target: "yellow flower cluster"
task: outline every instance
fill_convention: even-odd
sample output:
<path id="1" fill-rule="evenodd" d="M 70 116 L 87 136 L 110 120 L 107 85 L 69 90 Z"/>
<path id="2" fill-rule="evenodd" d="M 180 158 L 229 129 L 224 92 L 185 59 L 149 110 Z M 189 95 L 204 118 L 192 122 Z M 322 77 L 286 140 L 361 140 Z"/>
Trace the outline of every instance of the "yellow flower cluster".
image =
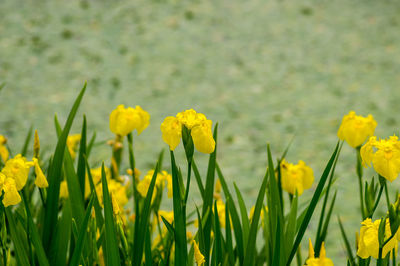
<path id="1" fill-rule="evenodd" d="M 39 187 L 43 188 L 48 186 L 47 180 L 42 171 L 36 158 L 34 158 L 32 162 L 27 161 L 26 158 L 19 154 L 14 157 L 14 158 L 7 160 L 5 165 L 0 174 L 0 191 L 4 192 L 3 203 L 5 207 L 18 204 L 22 200 L 18 192 L 24 187 L 27 181 L 29 173 L 30 168 L 34 166 L 35 170 L 36 177 L 35 184 Z"/>
<path id="2" fill-rule="evenodd" d="M 309 239 L 309 257 L 306 261 L 306 264 L 304 265 L 311 266 L 334 266 L 334 264 L 331 259 L 327 258 L 325 249 L 324 242 L 322 242 L 320 253 L 318 258 L 315 258 L 314 250 L 312 244 L 311 239 Z"/>
<path id="3" fill-rule="evenodd" d="M 377 173 L 385 178 L 391 182 L 397 178 L 400 172 L 400 142 L 397 136 L 392 136 L 387 139 L 382 139 L 378 140 L 375 136 L 370 138 L 366 144 L 361 148 L 360 153 L 364 167 L 371 166 L 371 162 L 374 168 Z"/>
<path id="4" fill-rule="evenodd" d="M 4 164 L 7 160 L 9 156 L 9 153 L 7 147 L 4 145 L 7 143 L 7 139 L 2 135 L 0 135 L 0 157 L 2 160 Z"/>
<path id="5" fill-rule="evenodd" d="M 161 171 L 161 172 L 157 174 L 155 188 L 160 191 L 164 189 L 165 185 L 167 186 L 168 192 L 168 198 L 172 198 L 173 193 L 172 186 L 172 176 L 165 171 Z M 151 181 L 152 177 L 154 173 L 154 170 L 149 170 L 142 180 L 137 184 L 137 189 L 139 193 L 142 197 L 146 197 Z M 153 194 L 153 199 L 154 199 L 157 193 L 155 191 Z"/>
<path id="6" fill-rule="evenodd" d="M 148 125 L 150 121 L 150 117 L 149 113 L 145 111 L 139 106 L 137 106 L 134 108 L 131 107 L 125 108 L 124 105 L 119 105 L 116 109 L 111 112 L 110 117 L 110 130 L 117 135 L 121 136 L 121 137 L 125 136 L 131 132 L 136 129 L 139 135 Z"/>
<path id="7" fill-rule="evenodd" d="M 372 115 L 368 115 L 367 117 L 359 116 L 353 111 L 350 111 L 349 114 L 345 115 L 340 126 L 337 134 L 340 140 L 345 140 L 351 147 L 356 148 L 362 145 L 367 138 L 374 135 L 374 133 L 377 123 L 374 119 Z"/>
<path id="8" fill-rule="evenodd" d="M 357 255 L 365 259 L 371 256 L 378 259 L 379 255 L 379 241 L 378 237 L 379 233 L 379 227 L 381 220 L 377 220 L 373 222 L 370 218 L 368 218 L 362 222 L 362 226 L 360 230 L 360 234 L 357 241 L 358 246 Z M 382 252 L 382 256 L 383 258 L 390 252 L 394 249 L 397 250 L 400 235 L 398 230 L 393 238 L 383 247 Z M 389 219 L 386 219 L 385 230 L 385 241 L 391 237 L 391 232 Z"/>
<path id="9" fill-rule="evenodd" d="M 300 159 L 297 165 L 289 163 L 284 159 L 283 159 L 280 166 L 281 172 L 281 181 L 283 189 L 291 194 L 295 194 L 297 190 L 298 195 L 301 195 L 305 189 L 310 189 L 314 180 L 314 176 L 312 168 L 308 166 Z"/>
<path id="10" fill-rule="evenodd" d="M 182 126 L 186 127 L 190 132 L 194 145 L 199 152 L 206 153 L 212 153 L 215 148 L 215 141 L 212 134 L 212 121 L 207 119 L 205 115 L 201 113 L 197 113 L 195 110 L 191 109 L 179 113 L 174 117 L 170 116 L 165 118 L 161 125 L 162 137 L 164 141 L 170 146 L 170 150 L 174 150 L 180 142 L 182 135 Z"/>

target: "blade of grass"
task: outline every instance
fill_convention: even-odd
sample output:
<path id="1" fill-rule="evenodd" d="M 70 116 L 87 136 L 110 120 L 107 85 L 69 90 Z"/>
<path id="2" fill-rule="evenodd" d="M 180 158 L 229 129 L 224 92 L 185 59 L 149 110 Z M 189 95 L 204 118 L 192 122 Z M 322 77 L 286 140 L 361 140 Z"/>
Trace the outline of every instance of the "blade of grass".
<path id="1" fill-rule="evenodd" d="M 105 241 L 107 253 L 106 259 L 107 261 L 107 265 L 121 265 L 120 260 L 118 244 L 116 239 L 117 231 L 115 227 L 113 211 L 111 197 L 109 193 L 106 175 L 104 166 L 104 162 L 102 165 L 102 178 L 103 200 L 104 205 L 105 225 Z"/>
<path id="2" fill-rule="evenodd" d="M 214 139 L 216 143 L 214 152 L 210 154 L 208 165 L 207 173 L 203 203 L 203 207 L 202 211 L 203 215 L 207 209 L 212 209 L 212 204 L 214 191 L 216 160 L 217 150 L 217 146 L 218 122 L 214 129 Z M 204 228 L 205 253 L 204 256 L 207 265 L 210 261 L 209 261 L 211 242 L 211 236 L 210 236 L 212 224 L 212 219 L 209 219 Z"/>
<path id="3" fill-rule="evenodd" d="M 304 235 L 306 229 L 311 219 L 313 213 L 318 202 L 324 186 L 331 170 L 336 156 L 338 156 L 339 142 L 338 142 L 334 151 L 321 177 L 316 189 L 312 198 L 309 206 L 302 222 L 298 233 L 297 234 L 295 241 L 286 264 L 289 266 L 291 262 Z"/>
<path id="4" fill-rule="evenodd" d="M 192 166 L 196 181 L 201 195 L 204 202 L 205 193 L 205 190 L 202 182 L 200 174 L 194 159 L 192 159 Z"/>
<path id="5" fill-rule="evenodd" d="M 257 198 L 250 228 L 249 235 L 245 252 L 244 262 L 243 265 L 252 265 L 254 264 L 254 260 L 256 256 L 256 240 L 259 222 L 261 210 L 262 210 L 263 203 L 268 177 L 266 174 L 258 194 Z M 271 168 L 269 169 L 273 169 L 275 168 Z"/>
<path id="6" fill-rule="evenodd" d="M 38 234 L 37 228 L 33 221 L 32 215 L 31 214 L 26 196 L 25 191 L 22 191 L 22 195 L 24 207 L 25 207 L 26 215 L 28 222 L 30 230 L 30 235 L 32 242 L 33 245 L 35 249 L 39 264 L 39 265 L 44 266 L 45 266 L 49 265 L 42 243 L 40 239 L 39 232 Z"/>
<path id="7" fill-rule="evenodd" d="M 235 183 L 234 182 L 234 186 L 236 193 L 239 205 L 242 221 L 243 235 L 244 243 L 247 243 L 249 232 L 249 220 L 245 204 L 241 193 Z"/>
<path id="8" fill-rule="evenodd" d="M 217 173 L 223 190 L 225 195 L 226 201 L 230 204 L 228 204 L 230 215 L 232 219 L 232 223 L 235 237 L 239 260 L 239 264 L 243 266 L 244 256 L 244 245 L 242 228 L 237 210 L 232 198 L 231 194 L 228 188 L 227 184 L 220 168 L 218 164 L 216 164 Z"/>
<path id="9" fill-rule="evenodd" d="M 175 157 L 173 151 L 170 151 L 171 163 L 172 171 L 173 193 L 173 208 L 174 212 L 175 234 L 175 261 L 176 265 L 186 265 L 187 261 L 186 224 L 182 205 L 183 203 L 183 197 L 181 189 L 181 185 L 183 181 L 179 177 L 179 173 L 175 161 Z"/>
<path id="10" fill-rule="evenodd" d="M 46 209 L 45 212 L 44 222 L 43 226 L 47 229 L 43 231 L 43 243 L 45 250 L 50 250 L 50 246 L 57 223 L 58 211 L 59 199 L 62 165 L 64 157 L 66 142 L 71 126 L 86 89 L 86 82 L 72 107 L 63 131 L 61 135 L 58 140 L 51 165 L 49 169 L 48 178 L 49 187 L 47 191 Z M 50 257 L 51 257 L 51 254 L 46 254 Z"/>
<path id="11" fill-rule="evenodd" d="M 217 265 L 222 264 L 223 253 L 222 244 L 223 241 L 222 238 L 221 228 L 219 220 L 217 204 L 215 200 L 214 202 L 214 222 L 215 238 L 214 242 L 215 252 L 213 255 L 215 255 L 216 266 Z"/>
<path id="12" fill-rule="evenodd" d="M 32 137 L 33 131 L 33 126 L 31 125 L 28 131 L 28 133 L 25 139 L 23 147 L 21 151 L 21 155 L 24 156 L 26 156 L 28 149 L 30 141 Z"/>
<path id="13" fill-rule="evenodd" d="M 70 260 L 69 266 L 78 266 L 80 261 L 80 258 L 82 254 L 84 243 L 87 233 L 87 228 L 92 209 L 94 201 L 94 195 L 92 194 L 87 208 L 85 214 L 82 224 L 78 232 L 78 236 L 73 254 Z"/>
<path id="14" fill-rule="evenodd" d="M 14 218 L 14 214 L 11 212 L 11 208 L 6 206 L 5 211 L 6 217 L 8 222 L 8 226 L 10 230 L 10 237 L 14 245 L 17 261 L 19 265 L 29 265 L 29 259 L 26 248 L 27 246 L 26 239 L 26 235 L 24 238 L 21 234 L 23 233 L 24 229 L 20 227 L 18 229 L 18 225 Z"/>
<path id="15" fill-rule="evenodd" d="M 82 127 L 80 144 L 79 149 L 79 153 L 77 171 L 77 177 L 79 181 L 79 186 L 81 190 L 81 193 L 83 200 L 85 196 L 85 174 L 86 170 L 85 168 L 85 164 L 86 148 L 87 130 L 87 126 L 86 117 L 84 114 L 83 119 L 83 123 Z"/>
<path id="16" fill-rule="evenodd" d="M 351 265 L 356 265 L 354 259 L 352 252 L 352 249 L 349 241 L 345 231 L 343 225 L 339 216 L 337 216 L 338 223 L 339 225 L 343 240 L 345 244 L 346 249 L 348 257 L 349 260 Z"/>
<path id="17" fill-rule="evenodd" d="M 136 221 L 136 223 L 139 223 L 137 232 L 135 229 L 133 248 L 132 264 L 137 266 L 141 265 L 143 254 L 144 245 L 146 231 L 149 223 L 151 201 L 154 190 L 157 174 L 159 171 L 159 162 L 157 162 L 152 178 L 151 182 L 149 186 L 145 200 L 143 204 L 142 212 L 140 215 L 140 221 Z"/>

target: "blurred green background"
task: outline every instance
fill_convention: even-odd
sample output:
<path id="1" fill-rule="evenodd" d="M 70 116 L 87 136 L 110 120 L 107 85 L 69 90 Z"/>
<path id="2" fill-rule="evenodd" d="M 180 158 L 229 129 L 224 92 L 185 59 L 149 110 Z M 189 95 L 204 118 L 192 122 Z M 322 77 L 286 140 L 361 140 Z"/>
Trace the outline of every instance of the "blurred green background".
<path id="1" fill-rule="evenodd" d="M 263 1 L 259 0 L 241 1 L 141 1 L 33 1 L 3 0 L 0 4 L 0 82 L 7 84 L 0 94 L 0 133 L 8 136 L 10 146 L 19 151 L 30 124 L 38 129 L 43 149 L 49 149 L 55 142 L 54 113 L 64 122 L 73 101 L 84 82 L 88 81 L 88 88 L 73 133 L 78 133 L 83 113 L 87 114 L 89 130 L 98 133 L 98 140 L 106 140 L 113 137 L 108 127 L 108 114 L 120 103 L 131 106 L 140 105 L 151 114 L 151 124 L 135 141 L 135 149 L 139 168 L 144 174 L 154 162 L 161 148 L 168 148 L 161 140 L 160 124 L 165 117 L 189 108 L 202 112 L 215 122 L 219 122 L 219 143 L 218 160 L 230 183 L 236 182 L 246 196 L 248 208 L 253 204 L 266 167 L 266 143 L 270 142 L 275 156 L 280 155 L 292 137 L 296 136 L 287 159 L 292 162 L 302 159 L 313 168 L 318 179 L 337 141 L 336 133 L 343 115 L 353 110 L 362 115 L 373 114 L 378 123 L 376 134 L 381 137 L 398 134 L 400 91 L 400 1 Z M 354 169 L 355 152 L 345 143 L 339 162 L 335 187 L 339 192 L 334 214 L 340 214 L 353 242 L 355 230 L 359 230 L 358 187 Z M 344 265 L 344 250 L 336 219 L 333 218 L 328 236 L 327 252 L 337 265 Z M 104 145 L 97 147 L 92 156 L 93 162 L 109 161 L 110 148 Z M 315 217 L 305 237 L 312 237 L 317 222 Z M 196 154 L 201 166 L 206 163 L 207 156 Z M 392 190 L 399 188 L 399 179 L 390 184 Z M 304 203 L 311 197 L 312 190 L 302 196 Z M 368 180 L 374 172 L 367 171 Z"/>

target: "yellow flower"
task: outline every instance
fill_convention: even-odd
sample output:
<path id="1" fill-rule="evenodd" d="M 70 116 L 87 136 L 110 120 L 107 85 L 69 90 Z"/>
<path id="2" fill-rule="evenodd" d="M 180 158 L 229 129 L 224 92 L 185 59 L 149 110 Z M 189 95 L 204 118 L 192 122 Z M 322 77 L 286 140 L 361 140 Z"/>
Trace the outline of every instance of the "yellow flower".
<path id="1" fill-rule="evenodd" d="M 373 221 L 369 218 L 368 218 L 362 222 L 362 226 L 360 230 L 360 234 L 358 240 L 358 246 L 357 255 L 365 259 L 371 256 L 377 259 L 379 256 L 379 244 L 378 235 L 380 220 Z M 385 257 L 394 247 L 397 251 L 398 243 L 397 237 L 393 237 L 383 248 L 382 253 L 382 257 Z M 385 241 L 392 235 L 390 227 L 389 219 L 386 219 L 385 232 Z"/>
<path id="2" fill-rule="evenodd" d="M 213 152 L 215 148 L 215 141 L 213 138 L 211 127 L 212 127 L 212 121 L 210 120 L 203 120 L 193 127 L 191 131 L 191 135 L 193 140 L 194 145 L 198 151 L 202 152 L 203 153 L 208 153 L 208 154 Z"/>
<path id="3" fill-rule="evenodd" d="M 280 166 L 281 168 L 281 181 L 283 189 L 291 194 L 295 194 L 297 190 L 298 195 L 301 195 L 305 189 L 311 188 L 314 178 L 313 170 L 308 166 L 300 159 L 297 165 L 295 165 L 287 162 L 283 159 Z"/>
<path id="4" fill-rule="evenodd" d="M 190 110 L 186 110 L 177 114 L 176 117 L 178 120 L 190 130 L 191 129 L 195 126 L 201 121 L 206 120 L 206 118 L 204 114 L 198 113 L 195 110 L 191 109 Z"/>
<path id="5" fill-rule="evenodd" d="M 5 162 L 6 162 L 9 156 L 9 153 L 7 147 L 5 145 L 7 141 L 7 139 L 2 135 L 0 135 L 0 157 L 4 163 Z"/>
<path id="6" fill-rule="evenodd" d="M 372 115 L 368 115 L 367 117 L 358 116 L 354 111 L 350 111 L 349 114 L 345 115 L 340 126 L 337 134 L 338 134 L 339 139 L 344 140 L 352 147 L 355 148 L 363 144 L 368 137 L 373 136 L 377 123 L 374 119 Z"/>
<path id="7" fill-rule="evenodd" d="M 200 251 L 200 250 L 195 240 L 193 240 L 192 243 L 193 243 L 194 251 L 194 255 L 196 263 L 196 264 L 200 266 L 204 264 L 205 263 L 205 259 L 201 252 Z"/>
<path id="8" fill-rule="evenodd" d="M 39 164 L 37 158 L 33 158 L 33 162 L 34 164 L 36 177 L 35 181 L 35 185 L 36 185 L 41 188 L 43 188 L 48 187 L 48 183 L 46 178 L 44 174 L 43 173 L 42 169 L 41 169 Z"/>
<path id="9" fill-rule="evenodd" d="M 374 168 L 377 173 L 385 178 L 391 182 L 396 179 L 400 172 L 400 143 L 397 136 L 392 136 L 388 139 L 380 139 L 379 141 L 374 137 L 370 137 L 369 141 L 364 145 L 362 147 L 360 153 L 364 167 L 371 166 L 371 162 Z"/>
<path id="10" fill-rule="evenodd" d="M 150 122 L 150 117 L 149 113 L 143 110 L 140 106 L 136 106 L 136 110 L 140 117 L 141 118 L 141 122 L 137 128 L 138 134 L 141 134 L 142 131 L 147 128 Z"/>
<path id="11" fill-rule="evenodd" d="M 76 156 L 76 151 L 81 138 L 81 135 L 79 134 L 72 134 L 74 135 L 69 135 L 66 142 L 68 150 L 73 160 Z"/>
<path id="12" fill-rule="evenodd" d="M 21 200 L 21 198 L 19 194 L 17 189 L 15 180 L 13 178 L 7 177 L 4 174 L 0 173 L 0 186 L 2 191 L 4 191 L 4 194 L 2 202 L 5 208 L 6 207 L 18 204 Z"/>
<path id="13" fill-rule="evenodd" d="M 191 133 L 194 145 L 199 152 L 208 153 L 212 153 L 215 148 L 215 141 L 212 134 L 212 121 L 207 119 L 204 114 L 198 113 L 195 110 L 191 109 L 178 113 L 176 117 L 169 116 L 165 118 L 165 119 L 161 125 L 162 137 L 164 141 L 170 146 L 170 150 L 174 150 L 179 144 L 181 139 L 182 133 L 182 126 L 186 127 Z"/>
<path id="14" fill-rule="evenodd" d="M 1 172 L 8 178 L 11 178 L 15 180 L 15 184 L 18 191 L 22 189 L 25 185 L 27 180 L 30 168 L 30 167 L 34 166 L 32 162 L 27 162 L 26 158 L 24 157 L 20 154 L 18 154 L 13 158 L 8 160 L 5 165 Z"/>
<path id="15" fill-rule="evenodd" d="M 165 185 L 167 184 L 168 190 L 168 197 L 171 198 L 172 196 L 172 176 L 165 171 L 161 171 L 163 172 L 157 174 L 155 186 L 155 189 L 159 190 L 163 190 Z M 138 183 L 137 188 L 137 189 L 139 193 L 142 197 L 146 197 L 151 181 L 152 177 L 154 173 L 154 170 L 149 170 L 143 179 Z M 156 191 L 154 191 L 153 194 L 153 200 L 156 195 Z"/>
<path id="16" fill-rule="evenodd" d="M 64 181 L 61 181 L 60 186 L 60 198 L 64 198 L 64 199 L 68 198 L 69 192 L 68 194 L 68 189 L 66 180 L 62 180 Z"/>
<path id="17" fill-rule="evenodd" d="M 172 151 L 179 145 L 181 139 L 182 131 L 182 125 L 178 119 L 174 117 L 170 116 L 166 117 L 161 125 L 162 137 L 165 143 L 167 143 Z"/>
<path id="18" fill-rule="evenodd" d="M 90 170 L 92 176 L 93 182 L 95 186 L 101 182 L 102 172 L 102 167 L 97 167 L 99 168 L 94 168 Z M 89 181 L 88 175 L 86 175 L 85 180 L 85 198 L 89 198 L 89 197 L 91 193 L 91 189 Z M 110 168 L 106 167 L 105 168 L 106 179 L 109 180 L 111 179 L 111 172 Z"/>
<path id="19" fill-rule="evenodd" d="M 110 113 L 110 130 L 114 133 L 120 136 L 125 136 L 131 132 L 136 128 L 139 134 L 149 125 L 150 115 L 139 106 L 136 106 L 136 108 L 129 107 L 125 109 L 124 105 L 120 105 Z"/>
<path id="20" fill-rule="evenodd" d="M 307 260 L 305 265 L 310 266 L 332 266 L 334 265 L 331 259 L 327 258 L 326 257 L 326 253 L 324 245 L 324 242 L 322 242 L 319 258 L 315 258 L 314 251 L 312 244 L 311 239 L 309 239 L 309 257 Z"/>
<path id="21" fill-rule="evenodd" d="M 110 194 L 114 199 L 115 200 L 114 204 L 117 203 L 120 210 L 124 207 L 128 201 L 128 199 L 126 193 L 126 186 L 122 185 L 123 184 L 119 182 L 114 179 L 110 179 L 108 182 L 108 189 Z M 103 199 L 103 194 L 102 183 L 100 182 L 96 187 L 96 192 L 99 200 L 99 204 L 103 207 L 104 206 Z"/>

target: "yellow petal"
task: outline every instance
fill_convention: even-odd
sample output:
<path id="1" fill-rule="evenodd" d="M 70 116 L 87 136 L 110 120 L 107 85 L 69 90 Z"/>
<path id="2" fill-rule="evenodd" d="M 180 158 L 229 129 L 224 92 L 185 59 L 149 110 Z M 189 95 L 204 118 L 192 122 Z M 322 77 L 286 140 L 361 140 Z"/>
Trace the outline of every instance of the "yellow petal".
<path id="1" fill-rule="evenodd" d="M 176 118 L 171 116 L 167 117 L 166 117 L 162 123 L 160 128 L 162 133 L 162 137 L 165 143 L 167 143 L 172 151 L 177 147 L 181 140 L 182 128 L 181 122 Z"/>
<path id="2" fill-rule="evenodd" d="M 141 119 L 141 123 L 139 124 L 137 128 L 138 134 L 141 134 L 142 131 L 147 128 L 150 122 L 150 114 L 142 109 L 140 106 L 136 106 L 136 110 Z"/>
<path id="3" fill-rule="evenodd" d="M 35 158 L 33 158 L 34 165 L 35 169 L 36 178 L 35 181 L 35 185 L 36 185 L 41 188 L 43 188 L 48 187 L 48 183 L 46 178 L 42 170 L 39 165 L 38 160 Z"/>
<path id="4" fill-rule="evenodd" d="M 19 203 L 21 200 L 21 198 L 18 192 L 16 185 L 15 180 L 11 178 L 6 178 L 6 179 L 3 186 L 4 196 L 2 201 L 4 205 L 4 207 L 7 207 L 11 205 L 15 205 Z"/>
<path id="5" fill-rule="evenodd" d="M 210 120 L 206 120 L 199 123 L 199 124 L 192 128 L 191 133 L 191 134 L 195 148 L 200 152 L 209 154 L 213 152 L 215 149 L 215 141 L 213 137 L 211 129 L 212 121 Z"/>

